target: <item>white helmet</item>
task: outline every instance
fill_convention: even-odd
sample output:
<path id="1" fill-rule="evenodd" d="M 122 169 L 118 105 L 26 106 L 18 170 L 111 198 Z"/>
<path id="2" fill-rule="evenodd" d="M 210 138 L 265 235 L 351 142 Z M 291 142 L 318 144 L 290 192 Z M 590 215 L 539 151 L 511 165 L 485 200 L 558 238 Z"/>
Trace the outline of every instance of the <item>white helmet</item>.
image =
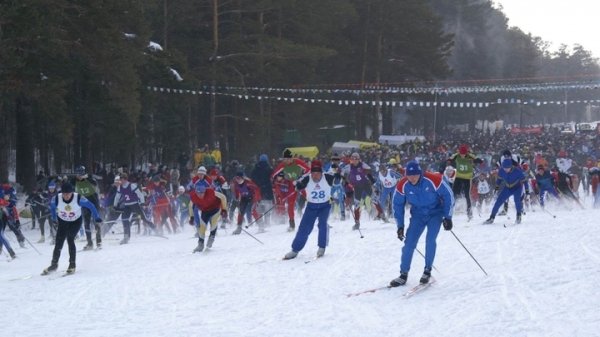
<path id="1" fill-rule="evenodd" d="M 178 187 L 178 192 L 182 193 L 185 192 L 185 187 L 181 185 Z"/>

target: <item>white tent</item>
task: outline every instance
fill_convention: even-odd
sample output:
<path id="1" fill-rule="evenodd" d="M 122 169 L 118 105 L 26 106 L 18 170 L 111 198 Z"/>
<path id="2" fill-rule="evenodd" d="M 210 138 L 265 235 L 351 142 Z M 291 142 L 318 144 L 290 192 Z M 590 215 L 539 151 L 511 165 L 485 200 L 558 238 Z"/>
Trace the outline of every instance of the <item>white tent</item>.
<path id="1" fill-rule="evenodd" d="M 425 141 L 425 137 L 423 136 L 405 135 L 381 135 L 379 138 L 379 143 L 384 145 L 387 141 L 387 144 L 392 145 L 399 145 L 403 144 L 407 142 L 418 140 L 421 141 Z"/>
<path id="2" fill-rule="evenodd" d="M 359 144 L 355 144 L 342 142 L 335 142 L 332 147 L 332 153 L 336 153 L 340 154 L 346 151 L 348 151 L 352 152 L 356 151 L 360 148 Z"/>

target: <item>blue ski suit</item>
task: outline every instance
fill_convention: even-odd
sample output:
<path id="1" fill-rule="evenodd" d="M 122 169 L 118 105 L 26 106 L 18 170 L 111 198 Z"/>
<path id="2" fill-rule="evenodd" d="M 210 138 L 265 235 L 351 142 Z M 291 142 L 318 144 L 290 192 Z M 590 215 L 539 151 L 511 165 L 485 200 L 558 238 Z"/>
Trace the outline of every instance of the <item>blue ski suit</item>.
<path id="1" fill-rule="evenodd" d="M 404 229 L 405 204 L 410 204 L 410 224 L 407 230 L 401 257 L 400 272 L 405 273 L 409 272 L 413 254 L 419 239 L 426 227 L 427 229 L 425 259 L 425 269 L 432 269 L 436 251 L 436 241 L 443 219 L 452 219 L 454 204 L 454 198 L 452 190 L 439 173 L 424 172 L 414 186 L 405 176 L 399 181 L 394 192 L 393 201 L 394 216 L 396 220 L 398 229 Z"/>
<path id="2" fill-rule="evenodd" d="M 521 196 L 523 192 L 523 187 L 527 180 L 527 178 L 522 170 L 517 167 L 511 167 L 508 172 L 503 168 L 499 170 L 496 185 L 501 188 L 492 210 L 491 217 L 494 218 L 499 210 L 500 206 L 512 196 L 515 202 L 517 215 L 521 215 L 523 207 Z"/>

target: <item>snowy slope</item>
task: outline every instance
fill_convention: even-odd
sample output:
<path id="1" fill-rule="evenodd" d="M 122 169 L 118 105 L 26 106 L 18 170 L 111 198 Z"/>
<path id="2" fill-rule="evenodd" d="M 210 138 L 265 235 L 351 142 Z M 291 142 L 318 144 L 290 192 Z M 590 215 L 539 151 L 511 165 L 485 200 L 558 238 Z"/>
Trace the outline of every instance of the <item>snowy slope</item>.
<path id="1" fill-rule="evenodd" d="M 440 233 L 434 275 L 438 283 L 409 299 L 401 295 L 418 282 L 423 266 L 423 259 L 416 252 L 408 286 L 349 298 L 347 294 L 385 285 L 398 275 L 401 242 L 397 240 L 393 224 L 363 220 L 363 239 L 351 229 L 352 221 L 333 221 L 326 257 L 311 262 L 316 250 L 316 228 L 305 249 L 296 260 L 282 261 L 281 257 L 288 251 L 293 237 L 283 225 L 269 227 L 268 232 L 256 235 L 264 246 L 244 234 L 237 236 L 221 231 L 211 251 L 194 255 L 189 254 L 196 244 L 191 227 L 167 240 L 155 237 L 134 236 L 129 245 L 118 246 L 119 235 L 107 235 L 103 251 L 78 252 L 76 275 L 66 277 L 43 277 L 38 274 L 49 264 L 52 248 L 49 244 L 35 244 L 44 256 L 39 256 L 32 248 L 16 250 L 19 258 L 7 264 L 4 254 L 0 262 L 0 282 L 3 292 L 0 298 L 2 336 L 439 336 L 600 336 L 600 297 L 597 290 L 600 279 L 599 211 L 587 206 L 586 210 L 554 210 L 556 218 L 540 211 L 527 213 L 521 225 L 502 227 L 513 222 L 499 215 L 494 225 L 480 225 L 487 213 L 467 224 L 465 215 L 456 215 L 454 232 L 488 272 L 487 278 L 449 231 Z M 66 270 L 68 256 L 66 243 L 58 270 Z M 26 230 L 25 235 L 34 243 L 40 232 Z M 424 252 L 423 239 L 418 248 Z M 30 275 L 29 279 L 14 279 Z M 13 233 L 6 234 L 14 241 Z M 78 250 L 85 244 L 78 242 Z"/>

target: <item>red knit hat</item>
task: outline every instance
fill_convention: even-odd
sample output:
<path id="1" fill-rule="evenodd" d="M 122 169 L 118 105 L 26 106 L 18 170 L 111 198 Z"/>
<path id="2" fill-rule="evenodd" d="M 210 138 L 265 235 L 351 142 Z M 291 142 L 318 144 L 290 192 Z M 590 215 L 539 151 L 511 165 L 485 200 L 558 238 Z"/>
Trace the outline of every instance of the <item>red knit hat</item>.
<path id="1" fill-rule="evenodd" d="M 314 159 L 311 163 L 311 172 L 323 172 L 322 165 L 321 161 Z"/>

